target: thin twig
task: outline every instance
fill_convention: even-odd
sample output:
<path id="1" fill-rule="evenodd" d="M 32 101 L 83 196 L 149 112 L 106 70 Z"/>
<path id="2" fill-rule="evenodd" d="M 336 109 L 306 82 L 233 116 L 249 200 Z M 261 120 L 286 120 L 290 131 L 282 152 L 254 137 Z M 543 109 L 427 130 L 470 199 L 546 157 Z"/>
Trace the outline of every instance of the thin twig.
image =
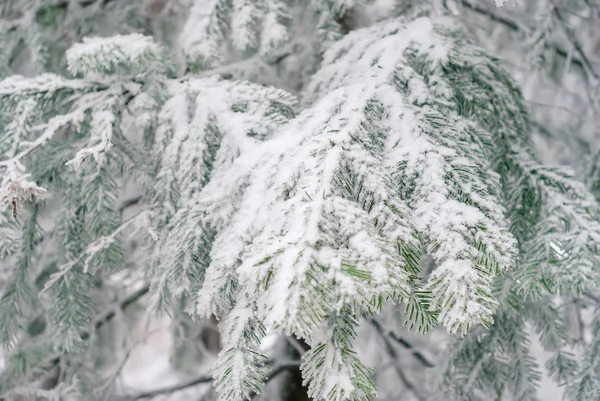
<path id="1" fill-rule="evenodd" d="M 180 384 L 146 392 L 141 393 L 123 398 L 118 401 L 134 401 L 156 397 L 161 395 L 170 394 L 190 388 L 201 384 L 213 382 L 213 377 L 205 375 Z M 299 361 L 290 362 L 279 364 L 271 371 L 265 381 L 265 384 L 289 369 L 298 367 Z M 254 398 L 258 394 L 253 394 L 250 398 Z"/>
<path id="2" fill-rule="evenodd" d="M 155 329 L 151 331 L 146 330 L 146 332 L 144 336 L 136 341 L 130 346 L 127 349 L 124 356 L 119 364 L 115 370 L 109 375 L 104 383 L 93 391 L 100 393 L 106 390 L 112 386 L 117 380 L 121 374 L 125 366 L 129 360 L 134 349 L 140 344 L 146 341 L 151 336 L 155 334 L 161 330 L 159 329 Z M 105 401 L 109 398 L 109 392 L 105 392 L 103 399 Z"/>
<path id="3" fill-rule="evenodd" d="M 136 291 L 119 303 L 118 309 L 124 311 L 130 306 L 134 304 L 149 292 L 149 286 L 147 285 Z M 95 330 L 98 330 L 107 323 L 111 321 L 116 315 L 115 309 L 111 309 L 108 313 L 98 320 L 96 322 L 94 326 Z M 83 339 L 87 338 L 90 334 L 84 333 L 82 336 Z"/>
<path id="4" fill-rule="evenodd" d="M 414 394 L 416 398 L 420 401 L 426 401 L 426 397 L 422 395 L 415 385 L 411 382 L 402 369 L 399 364 L 399 356 L 396 350 L 392 344 L 388 336 L 383 330 L 380 324 L 373 319 L 370 319 L 371 324 L 374 326 L 377 332 L 381 338 L 384 344 L 384 346 L 389 356 L 394 363 L 394 367 L 397 374 L 400 379 L 406 388 L 408 390 Z"/>
<path id="5" fill-rule="evenodd" d="M 597 122 L 600 117 L 600 106 L 597 98 L 592 91 L 596 91 L 600 78 L 600 74 L 596 71 L 589 58 L 583 49 L 574 32 L 570 28 L 553 1 L 551 0 L 552 11 L 560 23 L 563 30 L 581 60 L 584 73 L 584 77 L 587 85 L 585 85 L 586 93 L 591 106 L 594 112 L 593 116 L 594 116 Z"/>
<path id="6" fill-rule="evenodd" d="M 392 332 L 385 332 L 380 323 L 376 320 L 371 318 L 369 321 L 375 328 L 378 332 L 382 333 L 406 349 L 410 350 L 413 357 L 422 365 L 427 368 L 431 368 L 435 366 L 432 362 L 427 359 L 420 351 L 416 350 L 412 344 L 401 337 Z"/>
<path id="7" fill-rule="evenodd" d="M 142 199 L 142 194 L 125 200 L 120 204 L 119 209 L 119 213 L 122 215 L 125 210 L 126 209 L 139 203 Z"/>
<path id="8" fill-rule="evenodd" d="M 68 273 L 69 273 L 71 269 L 79 263 L 83 261 L 83 272 L 88 274 L 88 268 L 91 261 L 96 254 L 106 249 L 115 242 L 122 233 L 131 226 L 134 226 L 134 232 L 140 227 L 146 225 L 150 215 L 150 211 L 143 211 L 125 222 L 109 235 L 101 237 L 89 244 L 85 250 L 75 259 L 61 266 L 57 272 L 52 274 L 45 284 L 41 292 L 44 293 L 53 285 Z M 149 230 L 150 235 L 154 235 L 151 227 Z"/>
<path id="9" fill-rule="evenodd" d="M 600 79 L 600 75 L 596 72 L 587 55 L 580 44 L 575 35 L 572 31 L 568 26 L 561 13 L 557 6 L 553 5 L 553 13 L 556 15 L 557 19 L 561 24 L 567 36 L 577 52 L 584 66 L 588 71 L 596 80 L 596 81 Z"/>
<path id="10" fill-rule="evenodd" d="M 466 0 L 457 0 L 461 5 L 468 9 L 493 21 L 498 22 L 513 32 L 524 32 L 528 29 L 511 18 L 496 13 L 486 8 L 478 6 L 473 2 Z M 545 45 L 551 50 L 560 56 L 566 59 L 569 57 L 569 52 L 561 48 L 557 45 Z M 570 62 L 585 70 L 585 64 L 578 58 L 572 58 Z"/>
<path id="11" fill-rule="evenodd" d="M 132 401 L 145 399 L 149 398 L 153 398 L 162 395 L 169 394 L 180 391 L 205 383 L 212 383 L 214 379 L 212 376 L 201 376 L 187 382 L 172 386 L 166 387 L 151 391 L 140 393 L 136 395 L 126 397 L 121 399 L 121 401 Z"/>

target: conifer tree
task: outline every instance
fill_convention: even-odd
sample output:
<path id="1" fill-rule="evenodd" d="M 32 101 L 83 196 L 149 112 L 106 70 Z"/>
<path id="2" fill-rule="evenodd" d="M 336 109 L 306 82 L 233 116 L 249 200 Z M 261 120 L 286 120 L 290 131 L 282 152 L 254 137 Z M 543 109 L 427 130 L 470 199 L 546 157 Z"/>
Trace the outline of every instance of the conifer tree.
<path id="1" fill-rule="evenodd" d="M 277 373 L 298 364 L 266 355 L 263 340 L 273 333 L 302 340 L 300 368 L 308 398 L 333 401 L 369 399 L 377 394 L 377 371 L 366 363 L 360 352 L 361 322 L 371 322 L 393 357 L 394 328 L 380 326 L 390 311 L 399 311 L 404 329 L 425 337 L 446 330 L 451 344 L 434 365 L 416 350 L 412 355 L 430 370 L 439 400 L 536 400 L 542 368 L 565 390 L 566 398 L 573 401 L 600 398 L 599 306 L 589 326 L 593 338 L 576 343 L 568 327 L 568 299 L 593 301 L 600 278 L 600 211 L 595 158 L 584 183 L 572 168 L 543 164 L 533 141 L 536 125 L 522 93 L 501 60 L 482 47 L 460 19 L 461 1 L 401 1 L 386 9 L 383 1 L 195 0 L 174 49 L 140 21 L 113 35 L 79 35 L 77 15 L 104 19 L 105 1 L 5 4 L 0 37 L 12 54 L 26 40 L 35 74 L 19 75 L 14 58 L 0 61 L 0 216 L 0 341 L 5 345 L 5 368 L 0 374 L 0 397 L 27 396 L 54 399 L 118 399 L 123 396 L 115 382 L 125 362 L 113 360 L 125 309 L 144 298 L 149 314 L 170 316 L 191 331 L 210 319 L 217 319 L 221 345 L 212 377 L 192 380 L 192 385 L 212 380 L 221 400 L 253 399 Z M 260 75 L 275 75 L 299 43 L 314 44 L 310 78 L 295 92 L 231 76 L 236 66 Z M 545 52 L 557 52 L 548 20 L 531 33 L 539 69 Z M 68 39 L 43 45 L 41 30 L 65 20 Z M 550 356 L 544 368 L 529 351 L 535 337 Z M 548 10 L 572 40 L 572 31 L 555 5 Z M 577 59 L 593 77 L 592 65 L 581 53 Z M 132 399 L 148 398 L 161 393 L 134 395 Z M 141 14 L 139 3 L 127 11 Z M 54 375 L 53 384 L 38 384 Z M 469 6 L 481 14 L 494 12 Z"/>

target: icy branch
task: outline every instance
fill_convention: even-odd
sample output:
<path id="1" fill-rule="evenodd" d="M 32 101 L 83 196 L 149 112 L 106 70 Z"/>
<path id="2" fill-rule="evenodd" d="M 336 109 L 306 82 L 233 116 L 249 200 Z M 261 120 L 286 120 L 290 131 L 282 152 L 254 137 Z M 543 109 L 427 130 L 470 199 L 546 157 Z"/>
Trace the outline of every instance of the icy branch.
<path id="1" fill-rule="evenodd" d="M 71 166 L 77 171 L 85 161 L 91 156 L 99 163 L 101 154 L 108 151 L 112 146 L 111 140 L 113 131 L 112 125 L 115 119 L 114 114 L 104 111 L 93 113 L 92 128 L 92 137 L 99 137 L 101 142 L 89 148 L 79 150 L 74 158 L 66 163 L 67 166 Z"/>
<path id="2" fill-rule="evenodd" d="M 118 68 L 136 69 L 144 65 L 148 65 L 162 57 L 162 52 L 160 48 L 150 37 L 138 34 L 112 36 L 108 38 L 84 38 L 82 42 L 74 45 L 67 51 L 68 68 L 71 73 L 86 76 L 104 76 L 111 75 Z"/>
<path id="3" fill-rule="evenodd" d="M 152 226 L 151 222 L 152 212 L 146 211 L 140 213 L 117 228 L 114 232 L 107 236 L 102 236 L 87 246 L 86 250 L 82 253 L 74 260 L 60 267 L 59 271 L 53 274 L 45 284 L 42 293 L 46 292 L 49 288 L 68 272 L 76 265 L 81 262 L 83 263 L 83 269 L 84 273 L 88 273 L 89 265 L 94 256 L 114 243 L 125 230 L 132 226 L 135 228 L 132 234 L 136 232 L 140 229 L 146 230 L 149 235 L 156 241 L 157 235 Z"/>
<path id="4" fill-rule="evenodd" d="M 24 166 L 16 160 L 14 161 L 6 165 L 7 169 L 0 185 L 0 206 L 12 208 L 12 216 L 14 220 L 23 208 L 23 203 L 31 200 L 36 197 L 47 191 L 40 187 L 34 182 L 29 180 L 31 174 L 26 174 Z"/>
<path id="5" fill-rule="evenodd" d="M 29 78 L 18 75 L 12 76 L 0 81 L 0 100 L 17 97 L 20 98 L 31 96 L 37 96 L 56 92 L 60 90 L 79 91 L 98 87 L 98 84 L 84 80 L 66 79 L 54 74 L 43 74 L 34 78 Z"/>
<path id="6" fill-rule="evenodd" d="M 8 167 L 18 162 L 37 148 L 43 145 L 54 136 L 59 129 L 69 124 L 73 126 L 77 132 L 80 130 L 80 125 L 84 118 L 84 110 L 79 109 L 70 113 L 54 117 L 49 120 L 43 133 L 34 142 L 22 142 L 21 145 L 27 147 L 25 149 L 10 159 L 4 161 L 0 161 L 0 167 Z"/>
<path id="7" fill-rule="evenodd" d="M 21 146 L 27 147 L 10 159 L 4 161 L 0 161 L 0 168 L 6 169 L 0 187 L 0 206 L 8 206 L 12 208 L 12 215 L 14 219 L 22 209 L 24 202 L 29 201 L 47 191 L 44 188 L 40 187 L 34 182 L 29 180 L 31 175 L 25 173 L 25 168 L 21 162 L 23 158 L 52 138 L 59 129 L 68 124 L 72 124 L 78 130 L 84 115 L 83 110 L 78 110 L 74 112 L 52 118 L 48 123 L 44 132 L 32 143 L 21 142 Z"/>

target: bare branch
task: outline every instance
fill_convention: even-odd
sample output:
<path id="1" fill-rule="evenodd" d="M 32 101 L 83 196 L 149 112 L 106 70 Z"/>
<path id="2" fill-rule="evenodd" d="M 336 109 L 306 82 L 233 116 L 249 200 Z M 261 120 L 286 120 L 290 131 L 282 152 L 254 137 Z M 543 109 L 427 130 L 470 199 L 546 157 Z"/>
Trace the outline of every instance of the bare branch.
<path id="1" fill-rule="evenodd" d="M 423 355 L 420 351 L 416 350 L 412 344 L 401 337 L 390 331 L 386 332 L 378 321 L 370 317 L 369 321 L 379 333 L 381 333 L 406 349 L 410 350 L 413 357 L 422 365 L 426 368 L 431 368 L 435 366 L 428 358 Z"/>
<path id="2" fill-rule="evenodd" d="M 468 9 L 493 21 L 500 23 L 513 32 L 524 32 L 528 29 L 516 21 L 508 17 L 486 8 L 475 4 L 476 3 L 466 0 L 457 0 L 461 5 Z M 563 49 L 557 45 L 551 45 L 549 48 L 562 58 L 569 59 L 569 51 Z M 586 65 L 581 59 L 573 57 L 569 60 L 572 63 L 585 70 Z"/>
<path id="3" fill-rule="evenodd" d="M 376 331 L 380 336 L 384 344 L 384 346 L 389 356 L 393 363 L 396 372 L 398 376 L 406 388 L 408 390 L 414 394 L 416 398 L 420 401 L 425 401 L 426 397 L 420 393 L 415 384 L 411 382 L 402 369 L 399 364 L 399 356 L 396 350 L 390 341 L 389 337 L 383 330 L 380 324 L 374 319 L 369 319 L 369 320 L 376 330 Z"/>
<path id="4" fill-rule="evenodd" d="M 564 30 L 571 43 L 578 54 L 585 69 L 587 73 L 591 74 L 594 78 L 596 82 L 600 79 L 600 75 L 596 72 L 588 57 L 575 35 L 566 23 L 560 11 L 557 7 L 553 5 L 553 11 Z"/>
<path id="5" fill-rule="evenodd" d="M 180 384 L 138 394 L 120 399 L 119 401 L 134 401 L 151 398 L 184 390 L 205 383 L 210 383 L 214 380 L 212 376 L 201 376 L 187 382 Z M 299 366 L 299 361 L 289 361 L 291 362 L 282 363 L 273 368 L 266 379 L 265 384 L 267 383 L 282 373 L 288 370 Z M 254 394 L 251 398 L 253 398 L 258 394 Z"/>

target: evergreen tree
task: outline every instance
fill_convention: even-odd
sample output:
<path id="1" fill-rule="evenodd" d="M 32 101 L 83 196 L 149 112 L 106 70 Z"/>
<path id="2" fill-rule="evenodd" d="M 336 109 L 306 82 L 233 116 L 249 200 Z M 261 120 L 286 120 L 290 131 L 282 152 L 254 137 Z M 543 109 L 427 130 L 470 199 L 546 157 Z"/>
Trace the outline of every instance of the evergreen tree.
<path id="1" fill-rule="evenodd" d="M 486 17 L 497 11 L 460 1 L 382 1 L 338 0 L 195 0 L 176 43 L 140 15 L 154 7 L 177 16 L 175 2 L 138 3 L 106 11 L 108 1 L 90 0 L 50 4 L 7 2 L 1 9 L 0 41 L 11 56 L 0 62 L 0 182 L 0 265 L 3 277 L 0 304 L 0 339 L 5 347 L 5 367 L 0 376 L 0 397 L 27 396 L 54 399 L 118 399 L 124 395 L 115 383 L 125 362 L 116 359 L 122 335 L 131 347 L 127 313 L 141 298 L 151 314 L 169 314 L 188 338 L 210 319 L 218 321 L 220 348 L 213 373 L 216 390 L 222 400 L 252 399 L 276 375 L 299 364 L 264 352 L 265 337 L 276 332 L 295 344 L 307 396 L 316 400 L 371 399 L 382 381 L 361 355 L 361 322 L 369 322 L 383 339 L 388 356 L 398 364 L 394 341 L 405 347 L 433 375 L 426 392 L 448 400 L 536 400 L 542 368 L 529 349 L 535 337 L 549 356 L 544 369 L 572 401 L 600 398 L 599 304 L 579 340 L 569 329 L 569 319 L 594 300 L 599 278 L 600 213 L 597 157 L 591 154 L 575 169 L 542 162 L 533 140 L 539 127 L 518 86 L 502 62 L 483 47 L 463 23 L 464 7 Z M 525 46 L 535 49 L 532 68 L 543 69 L 546 58 L 563 50 L 553 40 L 555 23 L 567 36 L 588 79 L 596 74 L 559 6 L 540 1 L 539 21 Z M 396 333 L 396 323 L 425 338 L 447 331 L 450 344 L 434 364 Z M 110 35 L 88 36 L 78 28 L 89 17 L 91 34 L 101 33 L 111 13 L 138 16 Z M 306 65 L 287 72 L 297 84 L 265 85 L 285 80 L 285 60 L 299 52 L 306 57 Z M 25 42 L 33 68 L 21 72 L 15 56 Z M 173 364 L 182 367 L 193 355 L 182 345 Z M 406 388 L 421 396 L 395 366 Z M 192 380 L 190 386 L 213 380 L 210 376 Z M 60 31 L 71 32 L 67 38 L 51 41 Z M 593 110 L 598 96 L 591 92 L 588 100 Z M 160 392 L 131 396 L 135 399 L 157 396 Z"/>

